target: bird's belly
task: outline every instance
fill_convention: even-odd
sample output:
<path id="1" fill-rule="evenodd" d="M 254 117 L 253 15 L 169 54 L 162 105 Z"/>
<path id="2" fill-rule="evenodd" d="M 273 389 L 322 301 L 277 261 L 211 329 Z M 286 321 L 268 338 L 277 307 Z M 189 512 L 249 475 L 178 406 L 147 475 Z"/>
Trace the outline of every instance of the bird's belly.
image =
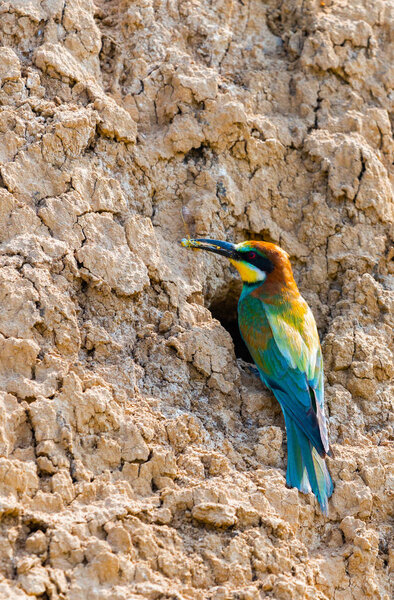
<path id="1" fill-rule="evenodd" d="M 261 301 L 247 297 L 239 302 L 238 307 L 238 320 L 240 332 L 255 362 L 256 362 L 256 354 L 265 350 L 272 336 L 272 334 L 264 308 Z"/>

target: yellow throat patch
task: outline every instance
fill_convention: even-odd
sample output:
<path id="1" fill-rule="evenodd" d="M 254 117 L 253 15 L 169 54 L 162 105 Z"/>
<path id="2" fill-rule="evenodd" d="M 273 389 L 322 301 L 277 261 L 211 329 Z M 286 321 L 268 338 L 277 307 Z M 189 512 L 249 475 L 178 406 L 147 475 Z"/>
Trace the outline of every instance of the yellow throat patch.
<path id="1" fill-rule="evenodd" d="M 243 261 L 238 261 L 230 259 L 230 261 L 233 265 L 238 271 L 241 277 L 242 281 L 249 283 L 254 283 L 263 282 L 266 278 L 266 273 L 263 271 Z"/>

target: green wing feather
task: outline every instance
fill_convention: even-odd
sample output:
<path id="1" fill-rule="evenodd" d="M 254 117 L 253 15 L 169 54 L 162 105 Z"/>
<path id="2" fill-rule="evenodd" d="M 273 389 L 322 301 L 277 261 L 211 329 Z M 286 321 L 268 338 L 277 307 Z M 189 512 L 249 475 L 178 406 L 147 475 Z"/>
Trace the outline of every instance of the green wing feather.
<path id="1" fill-rule="evenodd" d="M 330 452 L 324 410 L 323 364 L 320 344 L 315 321 L 312 312 L 301 296 L 286 309 L 278 308 L 272 305 L 263 305 L 276 348 L 270 348 L 274 355 L 279 351 L 287 365 L 286 375 L 295 387 L 288 390 L 295 401 L 292 412 L 297 413 L 298 421 L 304 419 L 305 428 L 300 424 L 305 433 L 309 437 L 319 453 L 323 455 Z M 317 432 L 315 430 L 317 424 L 321 442 L 315 444 Z M 308 427 L 312 426 L 313 433 Z M 275 379 L 276 374 L 272 373 Z"/>
<path id="2" fill-rule="evenodd" d="M 288 441 L 288 457 L 287 482 L 304 492 L 314 491 L 324 512 L 327 512 L 328 499 L 333 489 L 332 483 L 324 458 L 330 451 L 324 412 L 323 369 L 321 351 L 316 325 L 312 313 L 304 300 L 300 296 L 299 305 L 266 304 L 258 298 L 242 294 L 238 307 L 240 332 L 259 370 L 262 380 L 270 387 L 282 408 L 285 418 Z"/>
<path id="3" fill-rule="evenodd" d="M 301 298 L 300 307 L 293 306 L 284 311 L 284 306 L 268 305 L 257 298 L 247 295 L 241 298 L 238 309 L 240 331 L 264 382 L 271 388 L 282 406 L 293 418 L 322 456 L 329 452 L 328 438 L 324 415 L 324 398 L 321 350 L 316 327 L 313 316 L 305 301 Z"/>

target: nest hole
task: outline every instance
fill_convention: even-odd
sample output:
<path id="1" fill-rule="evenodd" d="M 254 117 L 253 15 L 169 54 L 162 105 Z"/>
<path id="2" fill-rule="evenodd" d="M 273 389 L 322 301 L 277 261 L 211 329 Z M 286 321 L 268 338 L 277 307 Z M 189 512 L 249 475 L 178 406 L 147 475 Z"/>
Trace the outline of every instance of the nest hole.
<path id="1" fill-rule="evenodd" d="M 253 364 L 253 360 L 246 345 L 241 336 L 238 325 L 237 308 L 238 299 L 240 290 L 234 289 L 229 289 L 227 293 L 213 299 L 209 307 L 213 317 L 218 320 L 231 336 L 234 345 L 234 349 L 236 357 L 245 361 Z"/>

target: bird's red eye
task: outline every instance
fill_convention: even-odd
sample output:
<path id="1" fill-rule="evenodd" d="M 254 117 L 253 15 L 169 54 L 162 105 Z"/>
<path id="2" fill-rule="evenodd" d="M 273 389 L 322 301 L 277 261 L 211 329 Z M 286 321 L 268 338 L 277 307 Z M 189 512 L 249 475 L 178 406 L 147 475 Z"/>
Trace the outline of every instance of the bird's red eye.
<path id="1" fill-rule="evenodd" d="M 248 258 L 250 259 L 254 259 L 256 257 L 256 253 L 252 251 L 248 253 Z"/>

